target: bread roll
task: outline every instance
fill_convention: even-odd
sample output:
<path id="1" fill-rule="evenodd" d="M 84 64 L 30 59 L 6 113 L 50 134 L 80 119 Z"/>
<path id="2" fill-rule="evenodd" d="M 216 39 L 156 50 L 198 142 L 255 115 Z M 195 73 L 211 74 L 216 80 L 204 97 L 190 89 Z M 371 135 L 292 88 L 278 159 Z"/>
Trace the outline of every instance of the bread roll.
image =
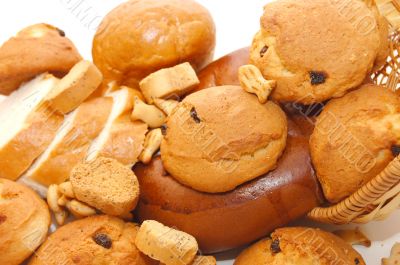
<path id="1" fill-rule="evenodd" d="M 30 261 L 28 265 L 48 265 L 71 264 L 94 265 L 102 264 L 113 265 L 155 265 L 160 264 L 156 261 L 152 260 L 139 252 L 134 243 L 138 229 L 138 226 L 132 223 L 126 223 L 117 218 L 103 215 L 101 216 L 95 216 L 72 222 L 60 228 L 53 233 L 35 254 Z"/>
<path id="2" fill-rule="evenodd" d="M 394 158 L 398 153 L 398 148 L 400 144 L 400 96 L 387 88 L 369 84 L 345 95 L 344 97 L 332 100 L 327 104 L 319 116 L 310 140 L 310 149 L 314 166 L 326 197 L 329 201 L 335 203 L 345 198 L 355 192 L 370 180 L 379 174 Z"/>
<path id="3" fill-rule="evenodd" d="M 255 178 L 275 168 L 276 164 L 286 145 L 287 129 L 286 116 L 279 106 L 272 102 L 260 104 L 257 97 L 244 91 L 240 86 L 222 86 L 202 90 L 188 96 L 173 110 L 166 123 L 166 131 L 160 148 L 162 161 L 167 171 L 176 179 L 183 184 L 200 191 L 213 193 L 230 191 L 239 185 Z"/>
<path id="4" fill-rule="evenodd" d="M 262 265 L 266 264 L 271 265 L 328 265 L 335 264 L 358 265 L 364 265 L 366 264 L 361 255 L 354 250 L 349 244 L 333 234 L 317 229 L 298 227 L 284 228 L 278 229 L 272 234 L 271 239 L 265 239 L 255 244 L 241 253 L 233 265 Z"/>
<path id="5" fill-rule="evenodd" d="M 94 38 L 92 51 L 94 62 L 102 72 L 107 82 L 111 81 L 137 88 L 139 83 L 143 78 L 160 69 L 174 66 L 180 63 L 189 62 L 198 71 L 212 59 L 215 45 L 215 25 L 209 12 L 193 0 L 131 0 L 122 4 L 110 12 L 103 20 Z"/>
<path id="6" fill-rule="evenodd" d="M 134 167 L 134 171 L 138 178 L 141 190 L 140 198 L 136 213 L 140 221 L 149 220 L 155 220 L 193 235 L 199 243 L 201 250 L 205 253 L 214 253 L 230 249 L 247 244 L 266 235 L 276 228 L 286 224 L 304 215 L 321 202 L 319 187 L 312 168 L 308 148 L 308 137 L 289 119 L 289 131 L 286 150 L 278 162 L 276 169 L 257 179 L 246 183 L 232 191 L 226 193 L 210 194 L 199 192 L 182 185 L 169 175 L 164 168 L 160 157 L 155 157 L 149 165 L 138 164 Z"/>
<path id="7" fill-rule="evenodd" d="M 19 265 L 35 251 L 45 239 L 47 235 L 51 220 L 49 210 L 46 203 L 31 189 L 21 184 L 4 179 L 0 179 L 0 237 L 1 241 L 0 248 L 0 264 L 15 265 Z"/>
<path id="8" fill-rule="evenodd" d="M 38 75 L 47 72 L 52 73 L 60 77 L 68 73 L 71 68 L 82 59 L 74 45 L 65 35 L 63 31 L 53 26 L 46 24 L 37 24 L 28 27 L 20 31 L 16 36 L 11 38 L 0 47 L 0 94 L 8 95 L 17 88 L 24 82 L 28 81 Z"/>

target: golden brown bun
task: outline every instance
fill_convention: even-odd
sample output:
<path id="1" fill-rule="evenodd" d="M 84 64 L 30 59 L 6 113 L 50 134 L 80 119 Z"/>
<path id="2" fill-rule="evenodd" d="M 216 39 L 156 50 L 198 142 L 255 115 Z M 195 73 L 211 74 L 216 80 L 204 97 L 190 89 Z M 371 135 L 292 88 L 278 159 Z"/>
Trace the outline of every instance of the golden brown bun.
<path id="1" fill-rule="evenodd" d="M 19 265 L 35 251 L 46 238 L 50 224 L 50 214 L 46 203 L 31 189 L 21 184 L 4 179 L 0 179 L 0 237 L 1 241 L 0 248 L 0 264 L 15 265 Z"/>
<path id="2" fill-rule="evenodd" d="M 272 239 L 265 239 L 255 244 L 241 253 L 234 263 L 236 265 L 262 265 L 266 264 L 271 265 L 328 265 L 335 264 L 358 265 L 366 265 L 360 254 L 355 251 L 350 245 L 335 235 L 318 229 L 294 227 L 278 229 L 271 235 Z"/>
<path id="3" fill-rule="evenodd" d="M 346 8 L 341 7 L 341 1 L 328 2 L 324 0 L 282 0 L 273 2 L 265 6 L 264 14 L 261 20 L 261 29 L 254 38 L 251 50 L 251 62 L 260 68 L 266 78 L 277 81 L 277 86 L 273 92 L 272 97 L 279 101 L 294 101 L 309 104 L 317 102 L 322 102 L 330 98 L 343 96 L 347 91 L 360 85 L 372 69 L 384 45 L 375 12 L 362 1 L 356 0 L 351 0 L 346 3 Z M 362 24 L 355 22 L 354 17 L 365 18 Z"/>
<path id="4" fill-rule="evenodd" d="M 222 86 L 202 90 L 188 96 L 173 110 L 166 123 L 167 129 L 160 148 L 162 161 L 167 171 L 181 183 L 199 191 L 214 193 L 229 191 L 246 182 L 266 173 L 274 168 L 286 145 L 287 129 L 286 116 L 279 106 L 271 102 L 260 104 L 255 96 L 244 91 L 240 86 Z"/>
<path id="5" fill-rule="evenodd" d="M 72 171 L 70 178 L 74 193 L 77 199 L 101 211 L 106 214 L 116 216 L 124 216 L 134 209 L 137 205 L 139 194 L 139 186 L 137 178 L 130 168 L 125 166 L 114 159 L 100 157 L 88 162 L 78 164 Z"/>
<path id="6" fill-rule="evenodd" d="M 104 75 L 106 82 L 115 81 L 122 85 L 127 85 L 135 88 L 144 77 L 160 69 L 174 66 L 184 62 L 190 62 L 195 69 L 199 70 L 212 59 L 215 45 L 215 25 L 209 12 L 202 6 L 192 0 L 131 0 L 122 4 L 109 13 L 102 22 L 94 38 L 92 51 L 94 61 Z"/>
<path id="7" fill-rule="evenodd" d="M 289 119 L 289 132 L 285 151 L 279 160 L 276 169 L 255 180 L 245 183 L 234 190 L 226 193 L 214 194 L 198 192 L 179 183 L 167 173 L 162 164 L 161 157 L 157 157 L 148 165 L 138 164 L 134 169 L 140 184 L 141 194 L 136 213 L 140 221 L 149 220 L 157 220 L 168 226 L 175 227 L 192 235 L 198 240 L 201 250 L 207 253 L 214 253 L 230 249 L 247 244 L 266 235 L 276 228 L 286 224 L 304 215 L 320 203 L 321 198 L 317 181 L 314 175 L 308 150 L 308 136 L 303 135 L 302 131 Z"/>
<path id="8" fill-rule="evenodd" d="M 65 33 L 57 28 L 47 24 L 37 24 L 26 28 L 19 32 L 16 36 L 11 38 L 0 47 L 0 94 L 7 95 L 19 87 L 22 83 L 31 79 L 37 75 L 47 72 L 53 73 L 58 76 L 62 76 L 69 72 L 72 67 L 82 59 L 74 45 L 69 39 L 65 37 Z"/>
<path id="9" fill-rule="evenodd" d="M 374 85 L 364 85 L 359 89 L 348 94 L 341 98 L 332 100 L 328 103 L 318 118 L 314 131 L 310 139 L 310 147 L 313 163 L 327 199 L 332 202 L 337 202 L 350 195 L 367 182 L 381 172 L 394 157 L 392 153 L 392 147 L 400 144 L 400 96 L 388 89 Z"/>
<path id="10" fill-rule="evenodd" d="M 120 219 L 104 215 L 98 216 L 90 217 L 70 223 L 60 228 L 54 232 L 35 254 L 30 261 L 30 265 L 95 265 L 105 264 L 110 265 L 155 265 L 159 263 L 147 257 L 139 252 L 134 243 L 138 229 L 137 225 L 130 223 L 125 223 Z"/>

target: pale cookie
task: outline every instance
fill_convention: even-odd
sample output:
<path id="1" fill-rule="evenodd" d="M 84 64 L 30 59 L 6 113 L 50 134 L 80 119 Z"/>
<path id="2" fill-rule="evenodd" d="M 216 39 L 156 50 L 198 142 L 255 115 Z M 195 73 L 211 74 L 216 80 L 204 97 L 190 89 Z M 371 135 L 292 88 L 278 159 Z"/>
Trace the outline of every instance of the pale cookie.
<path id="1" fill-rule="evenodd" d="M 184 63 L 171 68 L 162 69 L 156 72 L 151 74 L 144 79 L 140 83 L 140 88 L 145 98 L 148 103 L 153 103 L 155 98 L 161 98 L 165 99 L 172 96 L 177 97 L 184 95 L 191 91 L 193 89 L 200 83 L 197 77 L 196 73 L 192 67 L 189 63 Z"/>
<path id="2" fill-rule="evenodd" d="M 144 221 L 141 226 L 135 240 L 136 247 L 142 252 L 148 256 L 167 265 L 186 265 L 191 263 L 194 259 L 198 250 L 198 245 L 195 238 L 188 234 L 168 227 L 156 221 Z"/>
<path id="3" fill-rule="evenodd" d="M 396 265 L 400 264 L 400 243 L 396 243 L 393 247 L 391 251 L 391 256 L 388 258 L 383 258 L 382 261 L 382 265 Z"/>

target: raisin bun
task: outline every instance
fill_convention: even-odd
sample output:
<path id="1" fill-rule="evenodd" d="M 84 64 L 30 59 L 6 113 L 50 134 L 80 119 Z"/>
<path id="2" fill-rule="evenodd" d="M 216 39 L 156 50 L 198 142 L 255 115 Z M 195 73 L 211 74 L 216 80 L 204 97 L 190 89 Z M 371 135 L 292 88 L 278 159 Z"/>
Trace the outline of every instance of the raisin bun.
<path id="1" fill-rule="evenodd" d="M 251 50 L 250 61 L 260 69 L 265 77 L 277 81 L 277 86 L 272 95 L 277 101 L 293 101 L 308 104 L 324 101 L 333 97 L 343 96 L 346 92 L 359 86 L 372 70 L 375 63 L 381 65 L 388 53 L 388 23 L 380 16 L 375 7 L 369 7 L 364 1 L 349 0 L 344 7 L 341 1 L 311 0 L 298 1 L 294 0 L 279 0 L 266 5 L 261 20 L 261 29 L 254 38 Z"/>
<path id="2" fill-rule="evenodd" d="M 326 265 L 336 264 L 357 265 L 365 265 L 363 258 L 347 243 L 338 237 L 330 233 L 318 229 L 295 227 L 293 228 L 284 228 L 276 230 L 271 236 L 271 239 L 265 239 L 260 241 L 249 248 L 242 252 L 236 260 L 234 265 L 262 265 L 266 264 L 271 265 Z"/>
<path id="3" fill-rule="evenodd" d="M 155 265 L 159 263 L 147 257 L 143 254 L 139 252 L 134 243 L 139 227 L 132 223 L 126 223 L 117 218 L 103 215 L 90 217 L 69 223 L 55 231 L 34 255 L 29 263 L 31 265 L 54 265 L 63 264 L 68 265 L 72 264 L 87 265 L 97 265 L 101 264 L 114 265 Z"/>
<path id="4" fill-rule="evenodd" d="M 34 252 L 46 238 L 50 224 L 50 214 L 46 203 L 31 189 L 21 184 L 5 179 L 0 179 L 0 236 L 1 240 L 0 249 L 0 264 L 15 265 L 20 264 Z"/>
<path id="5" fill-rule="evenodd" d="M 314 166 L 326 197 L 331 202 L 337 202 L 350 195 L 382 171 L 394 157 L 400 144 L 400 96 L 389 89 L 370 84 L 365 85 L 341 98 L 332 100 L 328 103 L 318 118 L 312 135 L 310 139 L 310 149 Z"/>
<path id="6" fill-rule="evenodd" d="M 107 82 L 114 81 L 120 84 L 132 87 L 137 87 L 139 82 L 148 75 L 160 69 L 174 66 L 183 62 L 190 62 L 195 69 L 199 70 L 212 59 L 215 46 L 215 26 L 211 15 L 204 7 L 192 0 L 131 0 L 125 2 L 110 12 L 103 20 L 94 38 L 92 51 L 94 62 L 102 72 Z"/>
<path id="7" fill-rule="evenodd" d="M 63 31 L 53 26 L 46 24 L 37 24 L 28 27 L 20 31 L 16 36 L 11 38 L 0 47 L 0 94 L 8 95 L 17 88 L 24 82 L 28 81 L 37 75 L 48 72 L 60 77 L 68 73 L 71 68 L 82 59 L 74 45 L 65 35 Z"/>
<path id="8" fill-rule="evenodd" d="M 239 185 L 255 178 L 275 168 L 278 159 L 285 148 L 287 135 L 287 122 L 285 114 L 278 105 L 272 102 L 260 104 L 255 96 L 246 92 L 240 86 L 222 86 L 202 90 L 188 96 L 176 107 L 168 118 L 166 125 L 167 130 L 161 145 L 161 157 L 167 171 L 181 183 L 199 191 L 213 193 L 230 191 Z"/>

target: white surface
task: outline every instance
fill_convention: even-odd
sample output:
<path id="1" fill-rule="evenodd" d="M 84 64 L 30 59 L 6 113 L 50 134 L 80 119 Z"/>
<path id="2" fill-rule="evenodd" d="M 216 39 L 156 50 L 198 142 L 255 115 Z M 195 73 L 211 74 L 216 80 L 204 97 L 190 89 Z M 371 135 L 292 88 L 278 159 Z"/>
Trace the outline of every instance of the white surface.
<path id="1" fill-rule="evenodd" d="M 109 0 L 105 1 L 91 0 L 13 0 L 13 1 L 0 1 L 0 21 L 2 28 L 0 35 L 0 42 L 4 41 L 17 32 L 21 28 L 34 23 L 44 22 L 52 24 L 64 30 L 68 37 L 72 39 L 85 58 L 91 59 L 91 42 L 97 25 L 105 14 L 119 3 L 124 2 L 120 0 Z M 259 18 L 262 13 L 262 7 L 268 0 L 197 0 L 211 11 L 217 26 L 217 41 L 216 58 L 234 50 L 249 45 L 258 28 Z M 362 230 L 374 241 L 372 248 L 358 248 L 366 260 L 368 265 L 379 265 L 382 257 L 389 255 L 391 247 L 396 241 L 400 242 L 400 212 L 396 212 L 387 221 L 360 226 Z M 235 256 L 234 252 L 218 256 L 220 260 L 219 264 L 224 265 L 232 264 L 232 261 L 225 261 Z M 343 229 L 336 227 L 328 227 L 332 230 Z"/>

